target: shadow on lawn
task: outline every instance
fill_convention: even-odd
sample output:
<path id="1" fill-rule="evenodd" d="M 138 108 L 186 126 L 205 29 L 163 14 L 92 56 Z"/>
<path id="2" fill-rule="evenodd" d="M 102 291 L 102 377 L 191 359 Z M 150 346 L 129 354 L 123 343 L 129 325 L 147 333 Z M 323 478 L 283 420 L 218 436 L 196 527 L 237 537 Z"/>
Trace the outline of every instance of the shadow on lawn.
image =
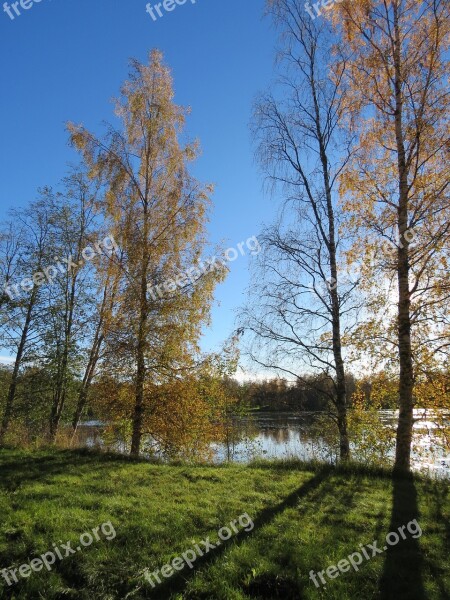
<path id="1" fill-rule="evenodd" d="M 106 454 L 96 455 L 88 452 L 66 450 L 68 451 L 58 451 L 53 454 L 45 454 L 41 456 L 23 455 L 18 458 L 10 455 L 0 455 L 0 490 L 13 492 L 29 483 L 34 484 L 38 482 L 50 482 L 53 477 L 60 475 L 74 475 L 79 476 L 85 473 L 89 476 L 93 473 L 92 468 L 92 461 L 101 462 L 104 475 L 107 470 L 116 470 L 119 465 L 131 462 L 119 456 L 112 457 Z"/>
<path id="2" fill-rule="evenodd" d="M 294 507 L 301 498 L 317 489 L 332 470 L 326 466 L 320 470 L 317 474 L 292 493 L 276 506 L 266 509 L 253 519 L 254 527 L 252 531 L 248 532 L 242 530 L 228 541 L 223 543 L 220 547 L 212 550 L 206 555 L 197 559 L 192 570 L 188 572 L 183 571 L 160 584 L 153 590 L 146 590 L 143 597 L 165 600 L 183 592 L 188 584 L 189 580 L 193 578 L 197 570 L 215 561 L 232 545 L 238 544 L 251 536 L 261 528 L 268 524 L 279 515 L 287 509 Z M 294 600 L 300 599 L 297 583 L 292 581 L 280 579 L 255 582 L 255 588 L 251 592 L 255 593 L 255 598 Z M 201 598 L 197 594 L 196 598 Z"/>
<path id="3" fill-rule="evenodd" d="M 66 458 L 48 456 L 36 457 L 27 457 L 12 460 L 8 458 L 0 463 L 0 490 L 2 489 L 13 492 L 26 483 L 30 482 L 35 483 L 40 480 L 67 472 L 68 462 Z"/>
<path id="4" fill-rule="evenodd" d="M 446 516 L 448 504 L 449 488 L 448 486 L 444 487 L 437 486 L 435 481 L 434 483 L 428 482 L 427 485 L 428 491 L 434 495 L 436 516 L 438 522 L 442 523 L 445 529 L 444 538 L 444 556 L 450 556 L 450 521 Z M 445 582 L 446 570 L 436 567 L 431 560 L 427 560 L 427 566 L 431 572 L 434 580 L 435 580 L 440 590 L 442 599 L 449 599 L 449 594 L 448 587 Z"/>
<path id="5" fill-rule="evenodd" d="M 426 599 L 423 585 L 422 574 L 424 562 L 420 546 L 420 538 L 413 538 L 405 528 L 406 540 L 401 539 L 396 545 L 389 546 L 385 554 L 385 559 L 383 573 L 380 583 L 380 593 L 379 597 L 383 600 L 422 600 Z M 393 477 L 393 499 L 392 512 L 389 532 L 397 532 L 398 528 L 406 525 L 416 519 L 420 526 L 420 521 L 417 498 L 417 494 L 413 475 L 407 475 L 406 477 Z"/>

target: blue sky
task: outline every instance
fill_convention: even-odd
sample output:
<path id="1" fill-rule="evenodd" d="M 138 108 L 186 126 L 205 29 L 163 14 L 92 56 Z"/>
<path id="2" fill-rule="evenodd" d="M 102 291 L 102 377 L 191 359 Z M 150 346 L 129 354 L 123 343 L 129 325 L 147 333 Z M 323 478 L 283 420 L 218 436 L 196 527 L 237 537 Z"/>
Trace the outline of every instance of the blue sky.
<path id="1" fill-rule="evenodd" d="M 12 20 L 0 9 L 0 58 L 3 83 L 0 99 L 0 159 L 3 173 L 0 179 L 0 217 L 4 216 L 9 207 L 22 205 L 34 197 L 37 187 L 57 184 L 66 171 L 68 162 L 77 162 L 78 157 L 68 146 L 64 123 L 71 119 L 101 134 L 101 121 L 113 119 L 111 100 L 128 74 L 128 59 L 133 56 L 144 62 L 150 49 L 156 47 L 162 50 L 174 76 L 177 103 L 192 106 L 192 114 L 188 122 L 188 134 L 201 140 L 203 155 L 194 167 L 194 174 L 202 180 L 215 183 L 214 209 L 209 229 L 211 241 L 233 246 L 258 233 L 264 221 L 270 220 L 275 210 L 272 200 L 263 194 L 261 177 L 253 157 L 253 149 L 248 126 L 255 95 L 267 87 L 273 77 L 275 34 L 268 19 L 263 18 L 265 0 L 191 0 L 154 21 L 146 11 L 146 0 L 42 0 L 25 11 L 18 5 L 21 15 Z M 217 290 L 217 302 L 213 314 L 213 327 L 205 333 L 204 349 L 215 349 L 233 330 L 236 309 L 244 300 L 249 279 L 247 258 L 240 258 L 234 263 L 228 281 Z"/>

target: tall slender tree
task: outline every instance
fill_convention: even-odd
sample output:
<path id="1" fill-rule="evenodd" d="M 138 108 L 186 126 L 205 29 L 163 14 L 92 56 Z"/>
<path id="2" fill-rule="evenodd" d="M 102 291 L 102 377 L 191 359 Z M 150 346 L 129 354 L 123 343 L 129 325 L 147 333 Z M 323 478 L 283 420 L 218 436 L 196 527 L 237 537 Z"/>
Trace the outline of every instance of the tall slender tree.
<path id="1" fill-rule="evenodd" d="M 110 127 L 105 139 L 101 140 L 80 126 L 69 125 L 73 143 L 80 149 L 89 168 L 91 177 L 101 180 L 106 188 L 104 214 L 124 255 L 116 319 L 107 341 L 115 350 L 116 369 L 120 366 L 123 378 L 131 378 L 134 388 L 133 430 L 131 448 L 132 455 L 139 454 L 143 437 L 145 416 L 153 407 L 152 390 L 163 381 L 176 375 L 189 366 L 198 347 L 198 341 L 203 324 L 208 321 L 213 289 L 224 273 L 207 269 L 197 280 L 189 282 L 185 275 L 199 257 L 205 242 L 205 227 L 211 187 L 202 185 L 189 174 L 188 165 L 198 154 L 198 143 L 181 144 L 180 139 L 187 111 L 174 103 L 172 78 L 161 53 L 155 50 L 151 54 L 148 66 L 133 60 L 130 79 L 122 86 L 122 93 L 116 104 L 116 112 L 124 125 L 120 131 Z M 152 287 L 162 283 L 174 281 L 172 292 L 161 297 L 152 294 Z"/>
<path id="2" fill-rule="evenodd" d="M 0 337 L 3 346 L 11 349 L 15 354 L 9 387 L 0 425 L 0 445 L 4 444 L 5 439 L 11 423 L 17 393 L 19 378 L 25 364 L 29 362 L 38 340 L 39 323 L 42 316 L 42 297 L 40 283 L 46 278 L 41 274 L 46 264 L 51 226 L 50 211 L 45 199 L 46 191 L 44 189 L 41 199 L 30 204 L 27 208 L 13 212 L 11 221 L 1 237 L 0 254 L 0 261 L 2 273 L 3 292 L 7 298 L 6 307 L 0 317 Z"/>
<path id="3" fill-rule="evenodd" d="M 90 389 L 98 371 L 99 364 L 104 356 L 105 340 L 113 322 L 120 279 L 120 265 L 123 258 L 122 251 L 118 250 L 119 254 L 99 257 L 99 263 L 97 267 L 97 285 L 101 292 L 92 313 L 91 324 L 91 332 L 86 334 L 89 340 L 86 350 L 87 358 L 72 421 L 72 441 L 75 436 L 82 416 L 87 406 Z"/>
<path id="4" fill-rule="evenodd" d="M 359 149 L 344 176 L 342 189 L 352 222 L 359 234 L 358 253 L 364 256 L 366 280 L 379 288 L 382 281 L 396 280 L 386 299 L 396 303 L 395 311 L 387 310 L 377 324 L 383 331 L 393 313 L 399 369 L 399 413 L 395 465 L 396 469 L 404 471 L 410 469 L 413 422 L 415 369 L 413 347 L 427 318 L 449 299 L 445 258 L 449 243 L 449 108 L 450 94 L 448 90 L 449 72 L 448 56 L 450 27 L 450 4 L 445 0 L 343 0 L 332 12 L 335 23 L 342 31 L 341 53 L 352 94 L 355 132 L 359 133 Z M 379 251 L 386 240 L 394 249 L 394 253 Z"/>
<path id="5" fill-rule="evenodd" d="M 60 264 L 65 258 L 67 265 L 61 268 L 50 285 L 45 288 L 45 296 L 47 304 L 46 319 L 41 322 L 41 334 L 43 347 L 40 353 L 40 359 L 53 374 L 53 398 L 49 418 L 49 438 L 53 443 L 56 438 L 69 393 L 68 384 L 78 374 L 83 341 L 91 316 L 94 293 L 90 263 L 85 257 L 93 258 L 95 251 L 89 244 L 96 228 L 95 209 L 95 191 L 82 172 L 75 172 L 64 180 L 64 192 L 49 195 L 48 201 L 52 224 L 51 233 L 51 244 L 52 254 L 48 259 L 50 265 Z"/>
<path id="6" fill-rule="evenodd" d="M 281 85 L 276 94 L 267 94 L 256 104 L 255 125 L 260 162 L 272 181 L 281 186 L 286 198 L 278 223 L 265 231 L 261 239 L 265 251 L 259 281 L 253 289 L 257 302 L 246 311 L 243 323 L 268 350 L 265 359 L 260 348 L 252 356 L 264 366 L 277 369 L 298 377 L 304 369 L 323 372 L 331 386 L 325 385 L 321 393 L 328 395 L 335 407 L 334 415 L 340 434 L 340 458 L 346 461 L 350 455 L 347 425 L 347 395 L 342 336 L 349 323 L 349 315 L 355 308 L 352 297 L 354 285 L 345 283 L 339 268 L 342 240 L 339 233 L 339 216 L 337 179 L 349 157 L 351 142 L 343 125 L 343 109 L 345 105 L 344 65 L 335 65 L 332 53 L 333 35 L 329 23 L 310 20 L 300 0 L 268 0 L 268 10 L 282 34 L 282 47 L 279 54 L 282 60 Z"/>

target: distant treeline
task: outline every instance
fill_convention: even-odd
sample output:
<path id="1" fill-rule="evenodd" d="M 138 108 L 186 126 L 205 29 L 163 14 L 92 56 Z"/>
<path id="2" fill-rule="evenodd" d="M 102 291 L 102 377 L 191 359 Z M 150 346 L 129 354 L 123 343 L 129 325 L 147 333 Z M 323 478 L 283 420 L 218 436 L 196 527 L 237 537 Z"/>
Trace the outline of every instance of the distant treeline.
<path id="1" fill-rule="evenodd" d="M 279 378 L 242 383 L 230 378 L 224 378 L 223 387 L 229 397 L 238 400 L 237 404 L 232 404 L 232 411 L 240 409 L 235 406 L 272 412 L 307 411 L 325 411 L 330 405 L 330 397 L 333 393 L 333 382 L 322 377 L 311 376 L 292 382 Z M 28 429 L 44 435 L 46 423 L 42 417 L 54 391 L 54 384 L 52 376 L 46 368 L 30 367 L 25 369 L 18 378 L 16 413 Z M 89 398 L 94 400 L 86 412 L 85 419 L 97 419 L 105 417 L 105 411 L 95 409 L 99 404 L 103 406 L 107 401 L 104 397 L 107 393 L 113 396 L 113 387 L 121 388 L 121 384 L 109 379 L 106 393 L 103 379 L 93 383 Z M 358 381 L 353 375 L 347 375 L 347 382 L 349 397 L 349 407 L 353 405 L 356 389 L 363 390 L 364 400 L 367 406 L 372 405 L 372 391 L 375 381 Z M 0 408 L 4 402 L 10 385 L 12 367 L 0 365 Z M 73 375 L 68 383 L 68 409 L 75 409 L 76 401 L 83 382 L 77 377 Z M 387 395 L 379 407 L 387 409 L 396 407 L 395 382 L 392 381 L 392 396 Z"/>
<path id="2" fill-rule="evenodd" d="M 223 378 L 223 388 L 228 397 L 238 400 L 236 407 L 262 410 L 269 412 L 309 411 L 326 411 L 330 406 L 330 398 L 333 393 L 333 381 L 320 376 L 306 376 L 293 382 L 279 377 L 260 381 L 239 382 L 231 378 Z M 53 392 L 53 384 L 51 376 L 45 369 L 30 366 L 20 375 L 18 385 L 18 400 L 17 411 L 26 421 L 29 428 L 42 428 L 46 425 L 42 421 L 42 410 L 47 405 Z M 346 377 L 350 409 L 356 402 L 367 408 L 375 406 L 380 409 L 398 409 L 396 389 L 398 381 L 379 374 L 369 378 L 359 379 L 349 373 Z M 0 407 L 3 403 L 9 387 L 12 367 L 0 364 Z M 68 400 L 69 405 L 74 404 L 82 381 L 73 376 L 68 387 L 71 391 Z M 105 395 L 104 382 L 100 380 L 94 383 L 90 395 L 97 398 Z M 95 419 L 105 416 L 94 409 L 98 402 L 94 401 L 84 418 Z M 109 379 L 108 392 L 114 387 L 114 383 Z M 118 388 L 122 385 L 117 381 Z M 233 412 L 236 406 L 233 402 Z"/>
<path id="3" fill-rule="evenodd" d="M 291 383 L 285 379 L 276 378 L 260 381 L 240 383 L 235 380 L 229 380 L 228 384 L 232 389 L 235 395 L 239 397 L 242 403 L 253 409 L 258 409 L 270 412 L 297 411 L 325 411 L 329 407 L 330 399 L 333 393 L 333 382 L 321 376 L 308 376 Z M 372 392 L 374 386 L 378 381 L 377 376 L 370 380 L 359 380 L 350 374 L 346 376 L 347 384 L 349 407 L 353 405 L 356 397 L 355 392 L 359 390 L 358 399 L 363 398 L 363 404 L 368 407 L 373 405 L 375 401 Z M 380 403 L 377 397 L 376 404 L 379 409 L 397 409 L 396 393 L 395 386 L 398 382 L 392 381 L 392 394 L 386 393 Z"/>

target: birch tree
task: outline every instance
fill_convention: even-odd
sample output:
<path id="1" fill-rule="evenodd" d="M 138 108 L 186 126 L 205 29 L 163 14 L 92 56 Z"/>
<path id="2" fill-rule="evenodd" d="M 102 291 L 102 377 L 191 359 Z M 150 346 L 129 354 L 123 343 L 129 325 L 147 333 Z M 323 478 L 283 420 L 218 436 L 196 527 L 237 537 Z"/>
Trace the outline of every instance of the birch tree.
<path id="1" fill-rule="evenodd" d="M 212 188 L 195 180 L 188 171 L 188 164 L 198 156 L 198 144 L 180 142 L 188 110 L 175 104 L 172 78 L 160 52 L 155 50 L 151 53 L 148 66 L 133 60 L 129 80 L 123 85 L 120 98 L 116 102 L 116 113 L 123 123 L 120 130 L 110 127 L 104 139 L 97 137 L 82 126 L 69 125 L 73 143 L 82 153 L 92 177 L 102 182 L 106 190 L 103 212 L 124 255 L 116 318 L 109 334 L 108 344 L 114 351 L 115 368 L 120 370 L 121 377 L 132 381 L 134 391 L 133 428 L 131 451 L 133 455 L 140 454 L 145 418 L 154 408 L 155 399 L 152 390 L 166 380 L 178 376 L 192 365 L 203 325 L 208 322 L 214 284 L 224 276 L 223 270 L 207 269 L 194 280 L 185 276 L 199 258 L 205 243 L 205 226 Z M 168 281 L 177 281 L 171 292 L 161 298 L 151 294 L 151 287 Z"/>
<path id="2" fill-rule="evenodd" d="M 390 345 L 393 337 L 397 356 L 399 375 L 398 401 L 399 405 L 395 468 L 404 471 L 410 469 L 415 382 L 420 364 L 420 346 L 426 343 L 440 353 L 448 344 L 448 322 L 445 317 L 449 299 L 448 262 L 450 224 L 449 180 L 449 69 L 448 58 L 450 23 L 449 4 L 442 0 L 344 0 L 333 10 L 333 17 L 342 34 L 341 56 L 346 65 L 354 113 L 353 127 L 359 138 L 359 149 L 342 179 L 342 191 L 351 223 L 358 236 L 352 258 L 363 256 L 365 287 L 373 292 L 375 310 L 378 314 L 362 334 L 368 339 L 379 339 L 380 350 Z"/>
<path id="3" fill-rule="evenodd" d="M 258 143 L 258 155 L 264 171 L 285 197 L 278 223 L 265 230 L 260 240 L 265 251 L 252 291 L 255 301 L 245 312 L 243 325 L 254 334 L 256 343 L 252 356 L 259 363 L 298 378 L 303 373 L 323 373 L 327 382 L 321 390 L 335 406 L 333 414 L 340 433 L 340 458 L 346 461 L 350 455 L 347 422 L 347 392 L 342 337 L 351 320 L 350 315 L 356 308 L 352 294 L 355 284 L 345 282 L 339 267 L 342 245 L 339 229 L 339 217 L 337 179 L 349 157 L 351 142 L 343 125 L 343 109 L 345 105 L 344 66 L 333 64 L 332 53 L 333 34 L 328 23 L 311 21 L 300 0 L 269 0 L 267 9 L 282 33 L 280 84 L 274 93 L 264 95 L 257 104 L 255 112 L 255 130 Z M 309 378 L 311 382 L 325 379 Z"/>
<path id="4" fill-rule="evenodd" d="M 38 343 L 39 322 L 43 312 L 41 285 L 45 278 L 43 274 L 49 250 L 50 228 L 50 216 L 43 189 L 43 197 L 22 210 L 12 211 L 11 220 L 2 234 L 0 248 L 1 281 L 6 301 L 0 316 L 0 338 L 3 346 L 12 350 L 14 359 L 9 386 L 0 426 L 0 446 L 4 442 L 12 421 L 17 393 L 19 378 L 24 366 L 29 363 Z"/>

